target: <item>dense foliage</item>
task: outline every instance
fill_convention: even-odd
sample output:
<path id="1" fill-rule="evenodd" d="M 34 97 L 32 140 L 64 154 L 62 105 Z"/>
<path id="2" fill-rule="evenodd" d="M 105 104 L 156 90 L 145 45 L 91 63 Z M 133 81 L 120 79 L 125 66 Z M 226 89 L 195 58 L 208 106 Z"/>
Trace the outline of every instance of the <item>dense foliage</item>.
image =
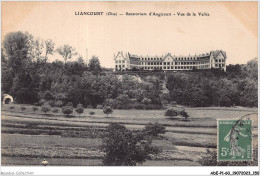
<path id="1" fill-rule="evenodd" d="M 246 65 L 234 65 L 227 66 L 227 72 L 220 72 L 215 70 L 209 71 L 205 71 L 185 73 L 175 73 L 168 76 L 166 85 L 169 91 L 169 99 L 179 104 L 190 106 L 200 107 L 211 106 L 240 106 L 257 107 L 257 93 L 258 89 L 257 74 L 257 68 L 258 66 L 257 59 L 249 61 Z"/>
<path id="2" fill-rule="evenodd" d="M 235 105 L 246 106 L 257 106 L 257 59 L 251 60 L 245 65 L 231 65 L 227 66 L 227 72 L 216 70 L 171 73 L 155 72 L 145 73 L 136 71 L 134 74 L 127 74 L 110 71 L 101 67 L 98 57 L 94 55 L 87 66 L 80 55 L 77 61 L 71 61 L 71 57 L 76 55 L 77 53 L 73 47 L 66 45 L 62 46 L 55 50 L 54 48 L 55 44 L 50 39 L 43 42 L 27 33 L 19 32 L 14 32 L 6 35 L 4 39 L 1 58 L 2 74 L 1 82 L 2 86 L 2 93 L 7 93 L 12 95 L 16 103 L 42 105 L 47 102 L 50 106 L 61 107 L 71 102 L 74 107 L 81 103 L 84 107 L 97 107 L 110 106 L 114 109 L 159 109 L 168 104 L 178 104 L 197 107 L 202 106 L 231 106 Z M 47 62 L 49 54 L 57 52 L 64 58 L 64 62 L 60 61 Z M 43 43 L 43 51 L 39 47 L 39 43 Z M 42 56 L 38 53 L 45 53 Z"/>
<path id="3" fill-rule="evenodd" d="M 107 134 L 104 136 L 102 148 L 105 153 L 105 157 L 103 159 L 103 164 L 107 166 L 134 166 L 138 163 L 141 164 L 149 158 L 149 154 L 155 154 L 159 153 L 159 149 L 152 145 L 152 137 L 158 135 L 158 133 L 164 132 L 160 125 L 156 124 L 154 128 L 150 123 L 150 126 L 141 131 L 135 132 L 129 130 L 124 126 L 118 123 L 111 123 L 107 128 Z M 149 131 L 146 133 L 143 131 Z M 150 132 L 152 135 L 154 136 L 150 136 Z"/>

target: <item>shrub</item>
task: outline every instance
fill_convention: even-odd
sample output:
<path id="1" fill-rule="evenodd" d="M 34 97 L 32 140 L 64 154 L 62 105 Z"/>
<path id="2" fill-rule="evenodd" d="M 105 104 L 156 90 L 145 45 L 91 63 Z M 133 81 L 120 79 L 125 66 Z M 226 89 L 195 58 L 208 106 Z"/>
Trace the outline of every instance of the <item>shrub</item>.
<path id="1" fill-rule="evenodd" d="M 42 105 L 41 109 L 45 114 L 51 110 L 51 106 L 47 103 L 46 103 Z"/>
<path id="2" fill-rule="evenodd" d="M 21 105 L 21 109 L 22 111 L 26 110 L 26 107 L 22 106 Z"/>
<path id="3" fill-rule="evenodd" d="M 103 112 L 108 115 L 106 116 L 108 117 L 109 114 L 112 114 L 113 113 L 113 109 L 109 106 L 105 106 L 103 109 Z"/>
<path id="4" fill-rule="evenodd" d="M 14 106 L 10 106 L 9 109 L 10 110 L 13 112 L 15 109 L 15 107 Z"/>
<path id="5" fill-rule="evenodd" d="M 58 113 L 59 111 L 59 109 L 58 108 L 54 108 L 52 112 L 54 113 Z"/>
<path id="6" fill-rule="evenodd" d="M 73 114 L 73 107 L 71 106 L 65 106 L 62 108 L 62 112 L 66 115 L 69 116 L 72 112 Z"/>
<path id="7" fill-rule="evenodd" d="M 92 111 L 89 112 L 90 115 L 94 115 L 96 113 Z"/>
<path id="8" fill-rule="evenodd" d="M 179 115 L 187 119 L 189 117 L 188 113 L 184 110 L 183 110 L 179 112 Z"/>
<path id="9" fill-rule="evenodd" d="M 57 107 L 62 107 L 63 106 L 63 102 L 60 100 L 59 100 L 55 102 L 54 106 Z"/>
<path id="10" fill-rule="evenodd" d="M 162 134 L 166 132 L 165 128 L 166 130 L 165 126 L 161 125 L 163 124 L 155 123 L 150 123 L 146 125 L 145 126 L 145 127 L 143 131 L 145 134 L 153 136 L 158 136 L 158 134 Z"/>
<path id="11" fill-rule="evenodd" d="M 174 108 L 170 108 L 166 110 L 165 115 L 165 116 L 174 117 L 172 116 L 177 116 L 178 115 L 178 111 Z"/>
<path id="12" fill-rule="evenodd" d="M 81 114 L 84 112 L 84 108 L 82 104 L 78 104 L 75 111 L 80 115 Z"/>
<path id="13" fill-rule="evenodd" d="M 165 113 L 165 116 L 168 116 L 172 118 L 173 116 L 177 116 L 179 115 L 183 117 L 185 117 L 186 120 L 189 116 L 187 112 L 186 112 L 184 108 L 173 107 L 168 109 L 167 109 Z"/>
<path id="14" fill-rule="evenodd" d="M 98 109 L 102 109 L 103 107 L 103 106 L 99 104 L 95 107 Z"/>
<path id="15" fill-rule="evenodd" d="M 34 112 L 38 111 L 38 107 L 34 106 L 32 108 Z"/>

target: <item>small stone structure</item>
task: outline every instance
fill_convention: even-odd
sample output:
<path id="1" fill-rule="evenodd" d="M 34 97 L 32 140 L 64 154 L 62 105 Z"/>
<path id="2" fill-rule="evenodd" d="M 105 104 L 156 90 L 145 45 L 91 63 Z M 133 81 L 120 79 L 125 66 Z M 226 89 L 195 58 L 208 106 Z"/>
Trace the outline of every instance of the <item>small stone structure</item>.
<path id="1" fill-rule="evenodd" d="M 8 94 L 4 94 L 3 101 L 2 103 L 5 104 L 9 104 L 13 103 L 13 97 L 12 96 Z"/>

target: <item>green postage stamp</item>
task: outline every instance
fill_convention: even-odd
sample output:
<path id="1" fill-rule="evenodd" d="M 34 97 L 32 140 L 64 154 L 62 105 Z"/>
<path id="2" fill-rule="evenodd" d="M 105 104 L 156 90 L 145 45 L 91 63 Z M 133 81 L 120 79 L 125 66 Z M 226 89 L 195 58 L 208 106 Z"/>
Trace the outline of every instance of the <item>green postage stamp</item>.
<path id="1" fill-rule="evenodd" d="M 252 120 L 245 120 L 241 119 L 235 120 L 234 119 L 230 120 L 226 119 L 227 120 L 218 120 L 218 150 L 218 161 L 252 161 L 252 155 L 253 151 L 252 144 Z"/>

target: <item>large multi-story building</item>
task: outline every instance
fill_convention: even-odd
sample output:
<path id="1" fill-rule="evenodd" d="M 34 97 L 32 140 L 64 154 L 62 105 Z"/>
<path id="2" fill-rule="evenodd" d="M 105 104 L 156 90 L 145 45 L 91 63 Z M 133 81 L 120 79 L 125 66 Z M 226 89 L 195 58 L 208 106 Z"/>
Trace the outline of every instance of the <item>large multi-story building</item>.
<path id="1" fill-rule="evenodd" d="M 141 70 L 153 70 L 157 69 L 158 70 L 173 71 L 184 70 L 203 69 L 220 68 L 226 71 L 226 52 L 221 50 L 217 50 L 215 51 L 211 51 L 208 53 L 196 55 L 183 56 L 179 56 L 171 55 L 171 53 L 165 54 L 167 55 L 157 56 L 139 56 L 131 54 L 129 52 L 124 54 L 122 51 L 117 53 L 114 57 L 115 63 L 115 70 L 125 70 L 134 68 L 134 67 Z"/>

